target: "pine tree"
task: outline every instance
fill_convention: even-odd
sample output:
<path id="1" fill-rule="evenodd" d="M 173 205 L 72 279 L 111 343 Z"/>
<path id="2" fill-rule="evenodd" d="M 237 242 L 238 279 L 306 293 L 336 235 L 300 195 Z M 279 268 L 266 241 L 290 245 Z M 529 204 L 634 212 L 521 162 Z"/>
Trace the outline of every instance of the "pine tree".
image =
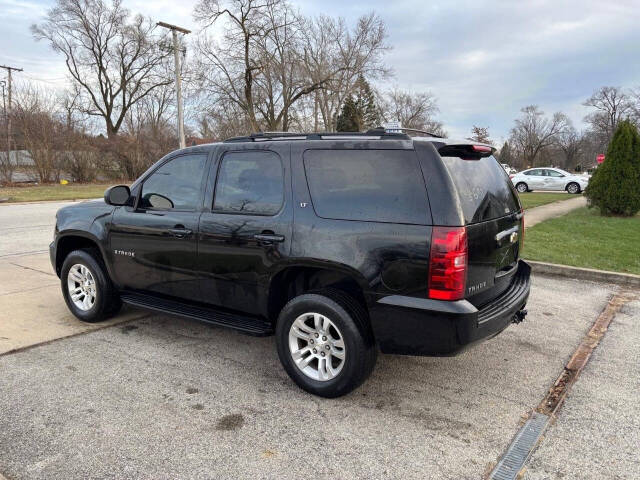
<path id="1" fill-rule="evenodd" d="M 359 115 L 357 104 L 352 95 L 349 95 L 345 101 L 341 111 L 337 118 L 336 126 L 338 132 L 359 132 L 362 121 Z"/>
<path id="2" fill-rule="evenodd" d="M 499 156 L 500 163 L 506 164 L 511 166 L 513 159 L 511 148 L 507 141 L 505 141 L 501 149 L 498 158 Z"/>
<path id="3" fill-rule="evenodd" d="M 381 122 L 380 110 L 377 105 L 375 100 L 375 96 L 369 84 L 363 76 L 359 76 L 354 86 L 354 94 L 347 97 L 340 113 L 337 118 L 337 131 L 344 132 L 358 132 L 363 131 L 380 126 Z"/>
<path id="4" fill-rule="evenodd" d="M 381 125 L 380 114 L 380 110 L 376 103 L 374 94 L 369 84 L 361 74 L 358 78 L 357 83 L 356 103 L 362 119 L 361 130 L 365 130 L 379 126 Z"/>
<path id="5" fill-rule="evenodd" d="M 598 207 L 602 215 L 615 215 L 632 216 L 640 211 L 640 136 L 635 126 L 630 121 L 624 121 L 619 124 L 609 145 L 604 163 L 599 166 L 591 178 L 585 192 L 591 207 Z"/>

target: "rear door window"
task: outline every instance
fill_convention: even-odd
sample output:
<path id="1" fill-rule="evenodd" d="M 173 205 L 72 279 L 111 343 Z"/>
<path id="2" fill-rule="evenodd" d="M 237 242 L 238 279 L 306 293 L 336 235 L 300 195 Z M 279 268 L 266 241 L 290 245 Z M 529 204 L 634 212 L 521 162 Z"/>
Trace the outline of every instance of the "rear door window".
<path id="1" fill-rule="evenodd" d="M 423 178 L 414 150 L 307 150 L 304 154 L 304 165 L 314 209 L 318 216 L 325 218 L 351 220 L 414 224 L 429 224 L 431 217 Z"/>
<path id="2" fill-rule="evenodd" d="M 458 191 L 466 223 L 470 224 L 498 218 L 519 211 L 519 205 L 516 194 L 512 188 L 510 179 L 504 170 L 494 157 L 490 156 L 475 160 L 467 160 L 457 157 L 442 157 L 444 162 L 450 173 Z"/>
<path id="3" fill-rule="evenodd" d="M 241 152 L 228 152 L 223 156 L 219 170 L 213 208 L 216 212 L 227 213 L 263 215 L 275 215 L 283 205 L 284 191 L 283 167 L 280 158 L 276 153 L 269 151 L 243 151 Z"/>

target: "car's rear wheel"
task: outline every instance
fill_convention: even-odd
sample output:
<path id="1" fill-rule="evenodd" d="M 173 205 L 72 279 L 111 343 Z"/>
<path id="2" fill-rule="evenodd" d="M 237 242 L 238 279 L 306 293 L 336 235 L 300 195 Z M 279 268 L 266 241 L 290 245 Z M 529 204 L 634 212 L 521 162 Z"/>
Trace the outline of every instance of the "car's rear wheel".
<path id="1" fill-rule="evenodd" d="M 519 182 L 516 186 L 516 190 L 520 193 L 524 193 L 528 191 L 528 186 L 527 184 L 523 182 Z"/>
<path id="2" fill-rule="evenodd" d="M 574 182 L 567 184 L 566 190 L 571 194 L 576 194 L 580 193 L 581 190 L 579 184 Z"/>
<path id="3" fill-rule="evenodd" d="M 61 284 L 63 295 L 70 311 L 80 320 L 92 323 L 101 321 L 116 313 L 121 308 L 121 302 L 109 278 L 103 263 L 95 251 L 88 249 L 72 251 L 64 260 L 61 271 Z"/>
<path id="4" fill-rule="evenodd" d="M 337 397 L 348 393 L 358 387 L 371 373 L 375 364 L 377 351 L 369 326 L 366 311 L 357 301 L 339 290 L 327 289 L 322 291 L 300 295 L 286 304 L 279 316 L 276 330 L 278 354 L 285 369 L 294 382 L 304 390 L 323 397 Z"/>

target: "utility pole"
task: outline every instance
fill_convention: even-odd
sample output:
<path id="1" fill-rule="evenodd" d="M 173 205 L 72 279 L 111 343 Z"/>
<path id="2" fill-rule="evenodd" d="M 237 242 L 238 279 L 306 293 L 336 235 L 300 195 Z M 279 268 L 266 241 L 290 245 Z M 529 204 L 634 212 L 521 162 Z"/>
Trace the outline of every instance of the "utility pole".
<path id="1" fill-rule="evenodd" d="M 181 72 L 178 39 L 177 33 L 180 32 L 184 34 L 190 34 L 190 30 L 163 22 L 158 22 L 157 25 L 168 29 L 172 31 L 173 45 L 175 68 L 175 79 L 178 113 L 178 129 L 179 147 L 184 149 L 186 145 L 184 134 L 183 107 L 181 84 Z"/>
<path id="2" fill-rule="evenodd" d="M 8 104 L 6 110 L 7 132 L 7 165 L 10 173 L 11 164 L 10 154 L 11 150 L 11 120 L 12 98 L 12 71 L 16 71 L 20 72 L 24 70 L 22 69 L 1 65 L 0 64 L 0 68 L 6 69 L 8 73 Z M 9 172 L 9 177 L 11 175 Z M 3 97 L 4 100 L 4 94 Z"/>
<path id="3" fill-rule="evenodd" d="M 2 90 L 3 112 L 3 116 L 6 122 L 8 119 L 6 107 L 6 100 L 5 95 L 6 81 L 2 80 L 1 82 L 0 80 L 0 86 Z M 7 162 L 9 162 L 9 150 L 8 141 L 7 144 Z"/>

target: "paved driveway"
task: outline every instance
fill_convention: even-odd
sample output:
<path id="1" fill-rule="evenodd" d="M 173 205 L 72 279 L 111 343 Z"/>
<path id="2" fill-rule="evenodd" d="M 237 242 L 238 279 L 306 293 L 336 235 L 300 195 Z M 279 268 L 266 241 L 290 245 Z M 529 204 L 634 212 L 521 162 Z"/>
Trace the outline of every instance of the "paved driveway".
<path id="1" fill-rule="evenodd" d="M 382 356 L 369 382 L 348 396 L 334 400 L 319 399 L 302 392 L 289 380 L 278 361 L 273 338 L 258 338 L 165 316 L 129 312 L 114 321 L 126 322 L 90 332 L 66 312 L 56 276 L 51 276 L 46 253 L 0 258 L 0 279 L 15 278 L 37 286 L 27 292 L 0 291 L 0 342 L 5 330 L 18 337 L 32 331 L 47 332 L 48 344 L 41 337 L 30 342 L 35 346 L 0 356 L 0 472 L 10 479 L 168 478 L 479 478 L 506 448 L 525 415 L 536 407 L 616 288 L 608 285 L 535 276 L 527 321 L 507 329 L 503 334 L 454 358 Z M 620 421 L 627 421 L 635 408 L 623 401 L 637 397 L 637 383 L 614 377 L 609 380 L 596 374 L 615 357 L 617 367 L 637 376 L 638 306 L 632 303 L 624 312 L 626 327 L 613 325 L 619 340 L 606 341 L 591 365 L 593 373 L 575 395 L 584 400 L 574 403 L 571 395 L 539 450 L 529 473 L 532 478 L 610 478 L 612 470 L 622 478 L 637 478 L 640 474 L 631 445 L 603 441 L 596 449 L 586 439 L 602 431 L 614 438 Z M 583 415 L 612 397 L 622 399 L 603 412 L 597 423 Z M 584 468 L 566 467 L 567 455 L 583 456 Z M 603 387 L 614 393 L 593 397 Z M 42 249 L 40 239 L 27 248 Z M 62 326 L 48 331 L 52 323 Z"/>

